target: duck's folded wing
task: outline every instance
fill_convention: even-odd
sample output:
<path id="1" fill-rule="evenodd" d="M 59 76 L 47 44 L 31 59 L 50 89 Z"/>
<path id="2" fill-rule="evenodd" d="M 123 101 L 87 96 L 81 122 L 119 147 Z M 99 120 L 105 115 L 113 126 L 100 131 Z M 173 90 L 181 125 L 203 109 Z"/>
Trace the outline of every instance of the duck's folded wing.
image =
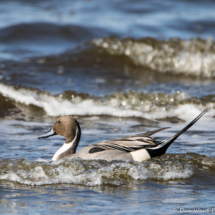
<path id="1" fill-rule="evenodd" d="M 143 133 L 140 133 L 136 135 L 130 136 L 131 137 L 135 137 L 137 136 L 142 137 L 140 136 L 145 137 L 149 137 L 154 134 L 166 129 L 171 128 L 169 127 L 166 127 L 158 129 Z"/>
<path id="2" fill-rule="evenodd" d="M 90 150 L 89 149 L 89 153 L 94 153 L 106 150 L 117 150 L 127 152 L 131 152 L 140 149 L 147 148 L 155 146 L 159 145 L 158 144 L 154 138 L 150 137 L 150 135 L 151 135 L 167 128 L 162 128 L 160 129 L 155 130 L 148 132 L 139 134 L 123 138 L 118 139 L 114 139 L 98 143 L 94 144 Z"/>

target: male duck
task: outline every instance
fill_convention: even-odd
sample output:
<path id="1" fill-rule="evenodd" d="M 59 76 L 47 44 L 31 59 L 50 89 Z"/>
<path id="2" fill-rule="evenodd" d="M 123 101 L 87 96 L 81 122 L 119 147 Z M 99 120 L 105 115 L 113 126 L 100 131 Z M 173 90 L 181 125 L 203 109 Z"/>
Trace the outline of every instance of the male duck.
<path id="1" fill-rule="evenodd" d="M 52 160 L 58 160 L 63 158 L 78 157 L 85 159 L 103 159 L 108 161 L 115 160 L 128 159 L 141 162 L 154 157 L 164 154 L 173 141 L 175 140 L 201 118 L 208 110 L 206 109 L 185 127 L 175 135 L 171 137 L 161 141 L 156 141 L 151 135 L 168 128 L 162 128 L 144 133 L 137 134 L 132 136 L 109 140 L 97 143 L 83 148 L 77 152 L 76 151 L 78 145 L 81 137 L 81 130 L 78 121 L 70 116 L 63 116 L 59 117 L 53 126 L 53 128 L 47 133 L 38 137 L 39 138 L 46 138 L 55 135 L 61 135 L 65 137 L 66 141 L 60 149 L 53 156 Z"/>

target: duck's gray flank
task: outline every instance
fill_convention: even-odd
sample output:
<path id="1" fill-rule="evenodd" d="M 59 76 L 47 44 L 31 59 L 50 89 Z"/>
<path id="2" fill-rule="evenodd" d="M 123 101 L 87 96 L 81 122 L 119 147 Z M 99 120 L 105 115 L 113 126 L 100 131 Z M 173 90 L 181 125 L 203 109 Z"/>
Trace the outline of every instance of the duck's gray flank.
<path id="1" fill-rule="evenodd" d="M 81 129 L 79 124 L 77 120 L 70 116 L 60 116 L 54 124 L 52 129 L 47 133 L 38 138 L 46 138 L 57 134 L 64 136 L 66 140 L 62 147 L 56 152 L 52 159 L 53 160 L 58 160 L 63 158 L 78 157 L 85 159 L 103 159 L 109 161 L 114 160 L 129 159 L 137 161 L 143 161 L 151 158 L 152 157 L 159 156 L 165 153 L 169 146 L 182 134 L 186 131 L 200 119 L 208 110 L 207 108 L 179 132 L 173 136 L 162 141 L 158 141 L 150 136 L 167 128 L 161 128 L 151 131 L 117 139 L 113 139 L 101 142 L 85 147 L 80 150 L 76 152 L 81 136 Z"/>

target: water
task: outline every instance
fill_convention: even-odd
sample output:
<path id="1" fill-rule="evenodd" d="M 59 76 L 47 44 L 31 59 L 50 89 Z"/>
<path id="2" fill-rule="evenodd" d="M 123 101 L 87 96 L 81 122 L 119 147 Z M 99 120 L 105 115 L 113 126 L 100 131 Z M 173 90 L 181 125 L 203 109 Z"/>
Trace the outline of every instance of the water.
<path id="1" fill-rule="evenodd" d="M 95 0 L 87 1 L 67 1 L 49 0 L 37 1 L 14 0 L 0 2 L 0 142 L 1 146 L 0 163 L 0 214 L 83 214 L 162 214 L 193 213 L 186 210 L 198 210 L 205 213 L 214 211 L 215 139 L 214 125 L 215 107 L 215 54 L 214 31 L 215 15 L 214 10 L 215 4 L 213 0 L 201 1 L 156 1 L 144 1 L 116 0 L 109 2 Z M 51 158 L 64 142 L 64 137 L 55 137 L 40 140 L 36 138 L 50 129 L 59 115 L 74 115 L 80 123 L 82 130 L 82 136 L 79 148 L 104 140 L 126 136 L 163 127 L 172 127 L 153 136 L 165 139 L 173 135 L 199 114 L 206 106 L 211 108 L 195 125 L 172 144 L 165 155 L 141 163 L 130 161 L 88 161 L 79 159 L 51 162 Z"/>

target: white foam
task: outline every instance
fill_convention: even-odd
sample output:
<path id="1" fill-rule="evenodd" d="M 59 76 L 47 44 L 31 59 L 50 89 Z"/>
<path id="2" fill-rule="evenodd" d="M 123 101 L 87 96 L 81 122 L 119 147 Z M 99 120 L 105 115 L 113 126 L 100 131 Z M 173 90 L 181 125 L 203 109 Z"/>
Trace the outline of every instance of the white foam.
<path id="1" fill-rule="evenodd" d="M 184 169 L 186 170 L 180 171 L 179 172 L 173 171 L 166 172 L 160 177 L 165 180 L 175 179 L 179 178 L 177 179 L 183 179 L 191 177 L 193 175 L 193 171 L 189 169 Z"/>
<path id="2" fill-rule="evenodd" d="M 75 104 L 73 101 L 66 100 L 60 97 L 56 97 L 45 93 L 39 93 L 35 90 L 25 89 L 24 88 L 14 89 L 14 87 L 2 84 L 0 84 L 0 93 L 18 102 L 28 105 L 32 104 L 33 105 L 43 108 L 49 116 L 72 115 L 89 116 L 104 115 L 108 115 L 118 117 L 140 117 L 149 119 L 153 119 L 171 117 L 178 117 L 187 121 L 195 117 L 205 108 L 201 105 L 187 104 L 180 105 L 172 109 L 168 110 L 162 107 L 153 106 L 153 111 L 152 108 L 152 103 L 148 101 L 144 103 L 141 107 L 135 106 L 134 108 L 142 110 L 133 110 L 132 106 L 126 107 L 122 107 L 120 102 L 115 98 L 111 98 L 109 102 L 104 103 L 98 100 L 98 101 L 90 99 L 82 100 L 78 98 Z M 215 110 L 211 108 L 206 115 L 209 116 L 215 116 Z M 207 105 L 213 107 L 213 103 Z"/>
<path id="3" fill-rule="evenodd" d="M 22 184 L 33 185 L 60 184 L 60 183 L 73 184 L 77 184 L 89 186 L 105 185 L 109 184 L 119 186 L 127 183 L 129 179 L 138 180 L 156 179 L 161 180 L 169 180 L 189 178 L 193 175 L 193 166 L 185 165 L 178 162 L 171 161 L 168 163 L 163 163 L 162 168 L 160 168 L 158 163 L 151 163 L 155 165 L 150 167 L 149 164 L 144 162 L 143 163 L 127 161 L 110 162 L 102 161 L 88 161 L 80 159 L 74 159 L 70 160 L 65 160 L 50 162 L 39 160 L 41 162 L 29 162 L 25 160 L 11 161 L 9 166 L 0 163 L 2 168 L 0 172 L 0 180 L 6 180 L 12 182 L 18 182 Z"/>
<path id="4" fill-rule="evenodd" d="M 98 105 L 92 100 L 85 100 L 79 103 L 74 104 L 70 101 L 59 98 L 49 95 L 45 94 L 45 93 L 40 95 L 33 91 L 24 89 L 15 90 L 13 87 L 4 85 L 5 84 L 0 84 L 0 92 L 5 96 L 9 97 L 13 99 L 17 102 L 23 103 L 27 105 L 33 104 L 34 105 L 42 108 L 46 111 L 49 116 L 72 115 L 109 115 L 121 117 L 126 117 L 130 116 L 143 117 L 142 113 L 138 111 L 132 110 L 123 110 L 119 108 L 110 107 Z"/>
<path id="5" fill-rule="evenodd" d="M 213 38 L 208 38 L 204 41 L 199 41 L 198 39 L 184 40 L 178 41 L 178 47 L 177 51 L 173 45 L 167 41 L 163 42 L 159 41 L 158 40 L 159 46 L 152 46 L 151 44 L 147 44 L 147 41 L 142 41 L 122 40 L 114 38 L 98 38 L 100 39 L 95 39 L 91 42 L 99 47 L 101 47 L 111 54 L 123 54 L 129 57 L 134 64 L 148 67 L 161 73 L 170 72 L 176 74 L 184 74 L 189 75 L 198 76 L 202 75 L 206 77 L 214 77 L 214 68 L 215 56 L 214 52 L 210 48 L 213 44 Z M 206 51 L 202 51 L 202 47 L 204 47 Z"/>

